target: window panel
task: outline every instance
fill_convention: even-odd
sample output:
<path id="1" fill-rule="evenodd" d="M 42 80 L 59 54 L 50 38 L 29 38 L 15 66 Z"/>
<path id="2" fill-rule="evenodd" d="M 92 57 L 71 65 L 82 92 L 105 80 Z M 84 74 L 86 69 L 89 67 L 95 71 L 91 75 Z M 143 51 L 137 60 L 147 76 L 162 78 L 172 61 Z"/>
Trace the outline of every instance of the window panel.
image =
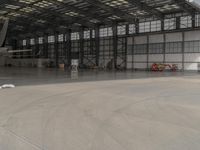
<path id="1" fill-rule="evenodd" d="M 176 18 L 173 18 L 169 19 L 165 19 L 164 22 L 164 29 L 167 30 L 171 30 L 176 29 Z"/>

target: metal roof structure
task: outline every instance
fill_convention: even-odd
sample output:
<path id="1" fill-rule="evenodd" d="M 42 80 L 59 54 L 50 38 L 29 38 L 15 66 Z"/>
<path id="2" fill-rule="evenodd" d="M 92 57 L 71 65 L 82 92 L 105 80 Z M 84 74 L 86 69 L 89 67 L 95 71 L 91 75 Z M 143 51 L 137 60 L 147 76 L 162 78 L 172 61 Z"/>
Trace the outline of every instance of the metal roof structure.
<path id="1" fill-rule="evenodd" d="M 181 14 L 194 14 L 200 11 L 198 3 L 200 3 L 199 0 L 0 0 L 0 19 L 9 18 L 10 20 L 9 28 L 9 32 L 16 33 L 29 33 L 38 31 L 55 30 L 77 28 L 83 27 L 86 28 L 94 28 L 99 25 L 111 25 L 115 23 L 124 23 L 122 22 L 134 23 L 141 20 L 149 19 L 154 20 L 158 19 L 161 20 L 165 18 L 170 15 Z"/>

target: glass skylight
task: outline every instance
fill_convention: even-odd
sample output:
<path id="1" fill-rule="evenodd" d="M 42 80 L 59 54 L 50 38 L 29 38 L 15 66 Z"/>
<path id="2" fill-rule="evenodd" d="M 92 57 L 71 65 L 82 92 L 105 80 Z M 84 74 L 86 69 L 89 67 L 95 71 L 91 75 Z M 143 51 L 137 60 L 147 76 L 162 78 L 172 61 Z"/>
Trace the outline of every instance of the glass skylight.
<path id="1" fill-rule="evenodd" d="M 9 9 L 13 9 L 14 10 L 20 8 L 20 6 L 15 5 L 11 5 L 7 4 L 6 3 L 5 8 Z"/>
<path id="2" fill-rule="evenodd" d="M 37 1 L 38 0 L 19 0 L 19 2 L 29 4 L 31 4 Z"/>
<path id="3" fill-rule="evenodd" d="M 109 1 L 104 4 L 108 5 L 112 7 L 115 7 L 127 4 L 129 3 L 125 0 L 111 0 L 113 1 Z"/>
<path id="4" fill-rule="evenodd" d="M 51 5 L 52 5 L 54 4 L 48 1 L 42 0 L 44 1 L 39 2 L 35 4 L 34 5 L 42 8 L 47 7 Z"/>
<path id="5" fill-rule="evenodd" d="M 71 12 L 66 12 L 65 15 L 71 16 L 74 17 L 72 16 L 76 16 L 80 15 L 76 12 L 70 11 Z"/>

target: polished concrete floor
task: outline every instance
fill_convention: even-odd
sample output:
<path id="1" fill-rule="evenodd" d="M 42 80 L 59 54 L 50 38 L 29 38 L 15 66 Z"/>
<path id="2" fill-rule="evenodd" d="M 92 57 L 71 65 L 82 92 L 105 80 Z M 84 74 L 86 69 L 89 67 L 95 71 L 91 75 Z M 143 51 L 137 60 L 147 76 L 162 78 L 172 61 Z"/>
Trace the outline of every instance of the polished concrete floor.
<path id="1" fill-rule="evenodd" d="M 118 71 L 119 72 L 109 71 L 94 71 L 96 70 L 79 71 L 78 75 L 73 76 L 69 71 L 65 71 L 57 69 L 48 69 L 26 68 L 9 68 L 0 67 L 0 85 L 5 84 L 14 84 L 18 86 L 27 85 L 32 85 L 49 84 L 60 83 L 81 82 L 97 81 L 112 80 L 129 79 L 150 78 L 164 77 L 193 76 L 198 75 L 198 73 L 196 72 L 151 72 L 139 71 L 135 72 L 131 71 L 122 72 Z"/>
<path id="2" fill-rule="evenodd" d="M 17 84 L 17 88 L 0 90 L 0 150 L 200 150 L 200 75 L 197 73 L 158 73 L 136 72 L 102 73 L 104 72 L 84 72 L 80 73 L 79 79 L 71 79 L 68 73 L 61 71 L 49 70 L 20 69 L 8 69 L 2 68 L 0 78 L 0 82 L 12 82 Z M 92 81 L 90 82 L 81 82 L 83 81 Z"/>

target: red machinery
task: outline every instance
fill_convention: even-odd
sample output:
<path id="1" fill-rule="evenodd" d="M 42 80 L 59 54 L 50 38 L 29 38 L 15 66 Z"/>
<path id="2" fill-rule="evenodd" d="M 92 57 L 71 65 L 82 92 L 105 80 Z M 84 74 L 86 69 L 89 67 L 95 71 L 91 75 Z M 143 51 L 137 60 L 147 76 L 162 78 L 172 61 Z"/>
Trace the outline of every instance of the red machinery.
<path id="1" fill-rule="evenodd" d="M 153 63 L 155 64 L 152 64 L 151 70 L 156 72 L 159 71 L 161 72 L 167 69 L 167 68 L 172 71 L 173 71 L 173 72 L 178 70 L 178 66 L 175 64 L 169 65 L 171 64 L 159 64 Z"/>

